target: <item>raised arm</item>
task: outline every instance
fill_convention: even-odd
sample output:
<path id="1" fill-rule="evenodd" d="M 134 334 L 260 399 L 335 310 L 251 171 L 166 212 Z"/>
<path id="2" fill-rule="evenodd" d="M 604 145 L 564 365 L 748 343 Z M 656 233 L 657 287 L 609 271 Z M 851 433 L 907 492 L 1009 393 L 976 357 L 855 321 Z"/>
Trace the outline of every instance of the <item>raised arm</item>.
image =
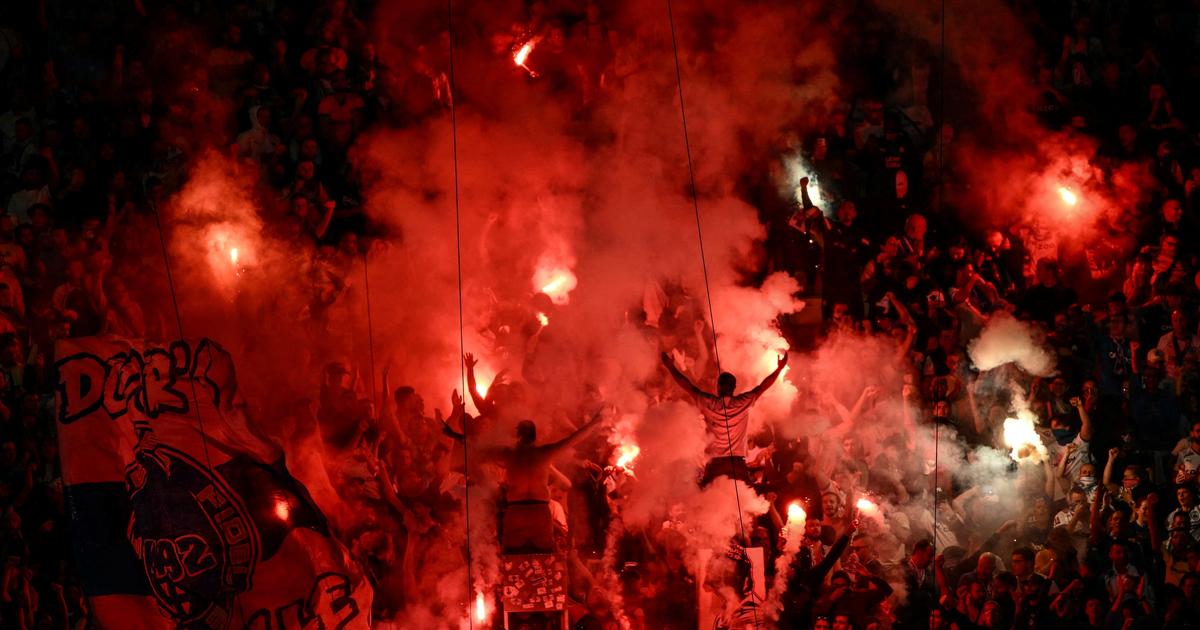
<path id="1" fill-rule="evenodd" d="M 696 376 L 702 376 L 706 371 L 710 357 L 708 346 L 704 335 L 705 323 L 703 319 L 697 319 L 694 323 L 693 327 L 695 339 L 697 344 L 697 356 L 693 368 L 693 374 Z"/>
<path id="2" fill-rule="evenodd" d="M 1088 412 L 1079 397 L 1071 397 L 1070 404 L 1076 409 L 1081 420 L 1081 426 L 1079 434 L 1080 439 L 1086 442 L 1091 442 L 1093 435 L 1093 430 L 1092 421 Z"/>
<path id="3" fill-rule="evenodd" d="M 840 536 L 823 559 L 812 571 L 810 575 L 815 579 L 823 581 L 825 577 L 845 552 L 848 547 L 850 541 L 858 527 L 858 519 L 856 514 L 854 519 L 851 521 L 847 531 Z"/>
<path id="4" fill-rule="evenodd" d="M 912 437 L 915 433 L 916 429 L 911 407 L 912 404 L 917 404 L 912 400 L 915 396 L 915 387 L 909 383 L 905 383 L 902 387 L 902 403 L 901 407 L 902 413 L 902 417 L 905 430 L 906 443 L 910 443 L 913 441 Z M 910 450 L 913 447 L 909 446 Z"/>
<path id="5" fill-rule="evenodd" d="M 1068 444 L 1064 449 L 1057 464 L 1056 470 L 1059 478 L 1065 478 L 1068 474 L 1066 467 L 1067 462 L 1071 454 L 1077 447 L 1075 444 Z"/>
<path id="6" fill-rule="evenodd" d="M 1102 485 L 1111 492 L 1117 492 L 1116 487 L 1108 487 L 1113 485 L 1112 476 L 1116 459 L 1120 455 L 1120 450 L 1116 448 L 1109 449 L 1108 458 L 1103 472 Z"/>
<path id="7" fill-rule="evenodd" d="M 788 355 L 786 351 L 778 358 L 777 368 L 770 374 L 758 385 L 752 391 L 756 396 L 760 396 L 775 383 L 781 373 L 786 366 L 788 361 Z"/>
<path id="8" fill-rule="evenodd" d="M 459 442 L 465 442 L 466 437 L 465 434 L 454 430 L 441 415 L 440 411 L 436 411 L 435 414 L 442 425 L 442 430 L 443 434 Z"/>
<path id="9" fill-rule="evenodd" d="M 975 393 L 979 385 L 981 379 L 977 376 L 967 388 L 968 406 L 972 415 L 974 427 L 977 435 L 983 436 L 986 432 L 988 427 L 983 417 L 980 413 Z"/>
<path id="10" fill-rule="evenodd" d="M 664 352 L 661 355 L 661 359 L 664 365 L 672 377 L 678 384 L 683 389 L 690 395 L 694 397 L 698 397 L 706 394 L 703 390 L 699 389 L 689 378 L 680 371 L 668 353 Z"/>
<path id="11" fill-rule="evenodd" d="M 478 392 L 477 383 L 474 369 L 478 361 L 473 354 L 468 352 L 463 355 L 463 359 L 466 371 L 468 391 L 476 408 L 480 414 L 484 414 L 492 410 L 492 403 L 484 396 Z"/>
<path id="12" fill-rule="evenodd" d="M 435 409 L 435 419 L 442 424 L 444 434 L 457 441 L 461 441 L 465 442 L 468 422 L 471 418 L 465 411 L 465 406 L 463 400 L 456 390 L 454 390 L 451 397 L 452 405 L 451 415 L 449 420 L 453 420 L 457 418 L 461 419 L 462 432 L 455 431 L 451 426 L 448 420 L 444 418 L 440 409 Z"/>
<path id="13" fill-rule="evenodd" d="M 894 292 L 888 291 L 886 296 L 889 302 L 895 309 L 902 323 L 905 325 L 906 331 L 905 337 L 897 351 L 896 358 L 897 362 L 901 362 L 909 353 L 915 340 L 917 326 L 915 321 L 901 300 L 895 296 Z"/>
<path id="14" fill-rule="evenodd" d="M 559 441 L 547 444 L 542 448 L 553 455 L 572 446 L 580 441 L 596 426 L 604 419 L 607 408 L 603 406 L 595 412 L 590 420 L 581 426 L 568 436 Z"/>
<path id="15" fill-rule="evenodd" d="M 394 397 L 391 392 L 389 378 L 390 370 L 390 366 L 386 366 L 382 369 L 380 400 L 377 401 L 380 417 L 389 421 L 394 418 L 393 408 L 394 406 Z"/>
<path id="16" fill-rule="evenodd" d="M 955 592 L 949 588 L 948 580 L 944 570 L 945 559 L 944 554 L 940 553 L 935 556 L 934 562 L 935 576 L 935 582 L 940 593 L 947 594 L 951 594 Z"/>
<path id="17" fill-rule="evenodd" d="M 322 213 L 318 222 L 313 227 L 313 235 L 316 239 L 320 239 L 324 237 L 331 223 L 336 205 L 336 201 L 328 200 L 322 204 Z"/>
<path id="18" fill-rule="evenodd" d="M 873 403 L 880 391 L 879 387 L 874 385 L 870 385 L 865 387 L 851 409 L 847 410 L 839 403 L 837 403 L 837 409 L 843 420 L 843 424 L 838 427 L 844 429 L 852 425 L 862 412 L 863 408 L 869 404 Z"/>

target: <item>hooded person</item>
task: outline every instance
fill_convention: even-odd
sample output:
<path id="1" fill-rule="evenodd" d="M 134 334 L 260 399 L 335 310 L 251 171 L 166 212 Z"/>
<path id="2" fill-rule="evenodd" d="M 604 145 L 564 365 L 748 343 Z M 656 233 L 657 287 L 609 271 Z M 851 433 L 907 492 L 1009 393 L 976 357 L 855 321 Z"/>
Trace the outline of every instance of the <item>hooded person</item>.
<path id="1" fill-rule="evenodd" d="M 269 131 L 271 120 L 271 110 L 265 107 L 256 105 L 250 108 L 249 113 L 251 128 L 239 134 L 236 143 L 238 156 L 260 161 L 274 154 L 281 145 L 280 139 Z"/>

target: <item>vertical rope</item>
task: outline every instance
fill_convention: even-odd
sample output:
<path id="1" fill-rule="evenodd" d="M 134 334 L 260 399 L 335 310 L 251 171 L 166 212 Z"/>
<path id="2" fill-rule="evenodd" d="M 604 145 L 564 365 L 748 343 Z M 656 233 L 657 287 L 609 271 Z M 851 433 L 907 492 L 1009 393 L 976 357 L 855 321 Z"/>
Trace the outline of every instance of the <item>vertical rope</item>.
<path id="1" fill-rule="evenodd" d="M 454 54 L 455 44 L 452 0 L 447 0 L 447 25 L 449 44 L 449 67 L 448 88 L 452 128 L 452 147 L 455 209 L 455 226 L 458 304 L 460 380 L 464 399 L 471 394 L 467 390 L 464 355 L 465 351 L 464 328 L 462 248 L 461 243 L 461 209 L 457 139 Z M 469 478 L 469 432 L 466 419 L 464 414 L 463 425 L 463 453 L 464 475 L 468 475 L 467 483 L 464 483 L 464 509 L 465 545 L 467 571 L 467 613 L 469 628 L 474 628 L 472 563 L 470 517 Z"/>
<path id="2" fill-rule="evenodd" d="M 159 237 L 162 256 L 180 341 L 186 341 L 171 267 L 164 233 L 160 216 L 156 203 L 151 201 L 151 207 Z M 198 395 L 194 378 L 189 378 L 193 397 L 193 406 L 201 435 L 202 447 L 206 466 L 212 475 L 212 467 L 204 421 L 199 408 Z"/>
<path id="3" fill-rule="evenodd" d="M 712 331 L 712 339 L 714 359 L 718 373 L 722 372 L 717 341 L 717 330 L 704 246 L 697 186 L 687 124 L 685 101 L 682 84 L 682 76 L 676 31 L 671 0 L 666 0 L 667 15 L 670 28 L 679 103 L 681 117 L 683 138 L 691 187 L 691 194 L 695 218 L 707 303 Z M 732 479 L 738 514 L 738 523 L 740 535 L 743 543 L 748 545 L 737 479 Z M 733 445 L 729 430 L 729 416 L 726 400 L 718 393 L 722 405 L 729 456 L 732 460 L 734 456 Z M 756 630 L 759 628 L 757 601 L 752 609 Z M 752 585 L 750 596 L 754 599 L 754 589 Z"/>
<path id="4" fill-rule="evenodd" d="M 944 208 L 944 152 L 942 127 L 946 124 L 945 120 L 946 44 L 945 34 L 946 28 L 946 0 L 941 0 L 939 80 L 939 124 L 934 128 L 937 135 L 938 200 L 938 211 L 940 215 Z M 938 521 L 938 500 L 937 496 L 940 455 L 940 424 L 934 421 L 934 445 L 935 449 L 934 458 L 933 483 L 933 549 L 935 556 L 938 552 L 937 545 Z"/>
<path id="5" fill-rule="evenodd" d="M 183 325 L 164 232 L 160 215 L 157 204 L 153 199 L 148 199 L 159 237 L 160 246 L 179 337 L 180 341 L 187 343 Z M 192 394 L 192 404 L 200 432 L 203 453 L 206 467 L 210 475 L 214 475 L 209 449 L 207 434 L 205 429 L 203 416 L 200 410 L 198 393 L 194 378 L 188 377 Z M 244 618 L 240 600 L 240 592 L 234 592 L 234 602 L 240 619 Z"/>

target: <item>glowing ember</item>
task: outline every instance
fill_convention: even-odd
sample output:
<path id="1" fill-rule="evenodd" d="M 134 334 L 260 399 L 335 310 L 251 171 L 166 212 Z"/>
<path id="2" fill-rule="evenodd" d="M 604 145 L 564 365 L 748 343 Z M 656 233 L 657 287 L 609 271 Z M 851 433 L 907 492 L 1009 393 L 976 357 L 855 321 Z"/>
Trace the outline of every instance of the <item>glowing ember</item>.
<path id="1" fill-rule="evenodd" d="M 629 470 L 630 466 L 640 453 L 640 447 L 634 444 L 623 444 L 618 449 L 619 455 L 615 465 L 621 469 Z"/>
<path id="2" fill-rule="evenodd" d="M 566 281 L 564 277 L 558 277 L 553 280 L 542 287 L 541 292 L 549 294 L 559 291 Z"/>
<path id="3" fill-rule="evenodd" d="M 529 73 L 531 77 L 537 77 L 538 75 L 535 71 L 529 68 L 526 64 L 530 55 L 536 46 L 539 38 L 535 38 L 526 42 L 517 49 L 513 55 L 513 60 L 516 66 L 523 68 Z"/>
<path id="4" fill-rule="evenodd" d="M 1078 202 L 1078 196 L 1072 191 L 1065 187 L 1058 187 L 1058 193 L 1063 202 L 1069 206 L 1075 206 Z"/>
<path id="5" fill-rule="evenodd" d="M 803 524 L 806 520 L 807 515 L 801 504 L 798 502 L 793 502 L 787 506 L 787 522 L 789 527 Z"/>
<path id="6" fill-rule="evenodd" d="M 1033 420 L 1027 416 L 1019 418 L 1008 418 L 1004 421 L 1003 430 L 1004 444 L 1010 448 L 1010 457 L 1014 460 L 1022 462 L 1040 463 L 1047 457 L 1047 451 L 1040 437 L 1036 432 Z"/>
<path id="7" fill-rule="evenodd" d="M 570 270 L 563 268 L 553 268 L 545 269 L 539 268 L 534 277 L 534 285 L 536 290 L 549 296 L 553 304 L 562 305 L 569 303 L 569 294 L 577 286 L 577 280 L 575 276 Z"/>
<path id="8" fill-rule="evenodd" d="M 274 513 L 277 518 L 282 521 L 287 521 L 290 517 L 290 505 L 286 498 L 280 497 L 276 499 L 274 506 Z"/>
<path id="9" fill-rule="evenodd" d="M 531 40 L 520 47 L 518 51 L 514 55 L 514 61 L 517 66 L 524 67 L 527 60 L 534 47 L 534 42 Z"/>
<path id="10" fill-rule="evenodd" d="M 536 315 L 536 316 L 541 326 L 544 327 L 549 324 L 549 317 L 545 313 L 539 312 Z"/>
<path id="11" fill-rule="evenodd" d="M 476 620 L 480 622 L 485 622 L 487 619 L 487 611 L 485 598 L 482 592 L 477 594 L 475 602 L 475 612 Z"/>
<path id="12" fill-rule="evenodd" d="M 239 249 L 235 247 L 230 249 L 229 253 L 231 262 L 233 265 L 237 265 L 239 260 Z"/>

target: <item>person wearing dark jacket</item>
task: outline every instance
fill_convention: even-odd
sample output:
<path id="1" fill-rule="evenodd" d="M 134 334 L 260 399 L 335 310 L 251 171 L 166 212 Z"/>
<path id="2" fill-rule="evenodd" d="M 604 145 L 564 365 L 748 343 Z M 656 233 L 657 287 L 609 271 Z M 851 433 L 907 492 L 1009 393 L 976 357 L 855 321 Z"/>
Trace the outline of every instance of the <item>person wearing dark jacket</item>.
<path id="1" fill-rule="evenodd" d="M 811 550 L 807 547 L 802 547 L 791 562 L 791 576 L 782 597 L 782 610 L 779 623 L 780 628 L 805 628 L 810 626 L 815 606 L 822 593 L 825 577 L 845 552 L 858 526 L 858 522 L 856 518 L 850 522 L 846 531 L 833 545 L 817 565 L 813 565 Z"/>

